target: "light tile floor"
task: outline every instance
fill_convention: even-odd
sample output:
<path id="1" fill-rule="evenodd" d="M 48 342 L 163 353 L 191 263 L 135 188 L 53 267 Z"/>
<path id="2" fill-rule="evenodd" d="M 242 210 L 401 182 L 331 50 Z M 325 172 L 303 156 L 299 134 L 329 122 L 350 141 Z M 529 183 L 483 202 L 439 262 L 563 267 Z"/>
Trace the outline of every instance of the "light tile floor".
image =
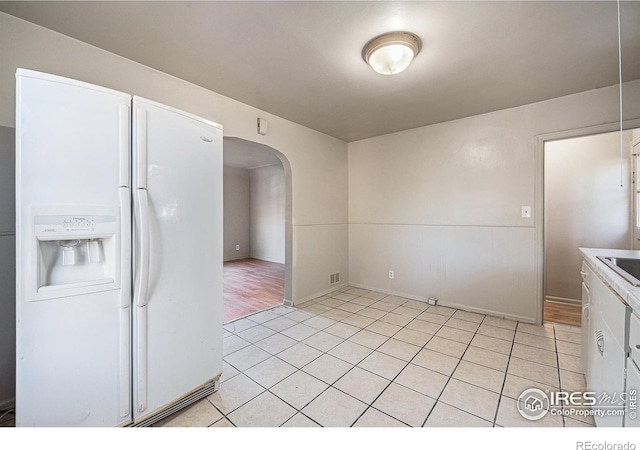
<path id="1" fill-rule="evenodd" d="M 580 362 L 580 328 L 550 323 L 539 326 L 453 309 L 351 287 L 345 287 L 330 294 L 305 303 L 299 308 L 279 306 L 224 324 L 224 370 L 219 391 L 184 410 L 159 422 L 156 426 L 287 427 L 427 427 L 467 426 L 474 427 L 546 426 L 556 427 L 594 426 L 589 416 L 564 417 L 547 415 L 540 421 L 532 422 L 522 418 L 516 408 L 516 399 L 526 388 L 586 390 Z"/>

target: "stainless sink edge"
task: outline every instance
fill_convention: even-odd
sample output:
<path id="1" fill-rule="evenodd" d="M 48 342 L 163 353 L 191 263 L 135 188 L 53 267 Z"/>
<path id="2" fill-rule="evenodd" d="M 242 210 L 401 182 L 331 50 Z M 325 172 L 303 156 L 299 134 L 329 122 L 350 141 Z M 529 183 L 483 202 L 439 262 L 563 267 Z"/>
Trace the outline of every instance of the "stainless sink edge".
<path id="1" fill-rule="evenodd" d="M 615 264 L 610 261 L 609 257 L 603 256 L 596 256 L 597 258 L 619 275 L 629 283 L 634 286 L 639 287 L 640 285 L 640 280 L 633 276 L 627 272 L 620 268 Z"/>

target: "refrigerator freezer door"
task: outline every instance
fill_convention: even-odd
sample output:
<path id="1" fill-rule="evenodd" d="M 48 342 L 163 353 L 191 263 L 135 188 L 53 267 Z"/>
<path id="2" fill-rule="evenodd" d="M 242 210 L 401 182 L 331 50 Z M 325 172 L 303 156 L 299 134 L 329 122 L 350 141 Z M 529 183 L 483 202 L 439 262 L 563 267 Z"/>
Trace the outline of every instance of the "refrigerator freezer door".
<path id="1" fill-rule="evenodd" d="M 130 306 L 122 305 L 121 286 L 130 284 L 130 276 L 120 258 L 129 254 L 127 239 L 122 239 L 120 227 L 129 223 L 127 205 L 121 206 L 121 185 L 128 170 L 128 158 L 123 156 L 127 147 L 130 95 L 55 76 L 19 69 L 17 75 L 16 146 L 16 198 L 17 286 L 16 305 L 17 327 L 16 426 L 113 426 L 131 422 L 126 383 L 129 355 Z M 34 280 L 42 279 L 44 284 L 55 284 L 53 277 L 42 272 L 47 266 L 57 264 L 72 277 L 62 277 L 63 285 L 53 286 L 56 295 L 45 294 Z M 45 235 L 58 226 L 76 236 L 48 242 Z M 89 228 L 103 217 L 108 235 L 92 236 Z M 100 273 L 97 280 L 92 281 L 93 275 L 82 281 L 79 275 L 81 269 L 87 274 Z M 45 258 L 44 252 L 63 254 L 66 250 L 67 256 Z"/>
<path id="2" fill-rule="evenodd" d="M 215 379 L 222 370 L 222 129 L 210 122 L 147 100 L 134 97 L 134 135 L 133 190 L 147 190 L 146 195 L 133 195 L 134 201 L 145 198 L 148 205 L 136 205 L 134 257 L 135 288 L 145 282 L 146 298 L 137 300 L 133 309 L 135 330 L 134 335 L 134 420 L 138 422 L 161 411 Z M 140 267 L 140 261 L 145 259 L 145 235 L 148 236 L 149 268 Z M 137 161 L 145 161 L 146 167 L 136 166 Z M 148 218 L 140 217 L 148 208 Z"/>

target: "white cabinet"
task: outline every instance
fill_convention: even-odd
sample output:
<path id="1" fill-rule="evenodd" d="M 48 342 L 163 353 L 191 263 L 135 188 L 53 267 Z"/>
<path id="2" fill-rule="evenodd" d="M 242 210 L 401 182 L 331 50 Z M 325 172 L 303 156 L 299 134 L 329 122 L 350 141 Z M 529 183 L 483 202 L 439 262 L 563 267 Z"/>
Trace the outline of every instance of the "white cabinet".
<path id="1" fill-rule="evenodd" d="M 597 426 L 610 426 L 621 427 L 624 423 L 624 416 L 608 414 L 606 410 L 612 410 L 612 406 L 620 404 L 621 397 L 625 392 L 625 372 L 627 361 L 626 347 L 630 308 L 593 272 L 589 277 L 589 319 L 587 323 L 583 323 L 583 345 L 587 352 L 585 370 L 588 391 L 595 392 L 598 397 L 605 396 L 611 400 L 598 402 L 594 409 L 602 411 L 602 415 L 596 415 L 595 419 Z"/>

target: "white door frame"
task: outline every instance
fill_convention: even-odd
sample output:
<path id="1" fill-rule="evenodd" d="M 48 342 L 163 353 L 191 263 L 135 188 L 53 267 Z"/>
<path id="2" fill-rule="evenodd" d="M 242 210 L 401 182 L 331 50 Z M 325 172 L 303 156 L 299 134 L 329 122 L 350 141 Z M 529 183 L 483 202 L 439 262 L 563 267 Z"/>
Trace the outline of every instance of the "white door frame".
<path id="1" fill-rule="evenodd" d="M 546 219 L 544 206 L 544 151 L 545 143 L 550 141 L 580 137 L 605 133 L 619 131 L 620 127 L 620 122 L 613 122 L 594 126 L 542 134 L 536 136 L 536 157 L 534 211 L 538 212 L 535 216 L 535 224 L 536 230 L 535 241 L 535 245 L 536 289 L 537 308 L 536 309 L 536 323 L 540 325 L 543 323 L 543 315 L 545 290 L 544 267 L 544 232 Z M 623 130 L 626 130 L 640 127 L 640 118 L 631 120 L 623 121 Z"/>

